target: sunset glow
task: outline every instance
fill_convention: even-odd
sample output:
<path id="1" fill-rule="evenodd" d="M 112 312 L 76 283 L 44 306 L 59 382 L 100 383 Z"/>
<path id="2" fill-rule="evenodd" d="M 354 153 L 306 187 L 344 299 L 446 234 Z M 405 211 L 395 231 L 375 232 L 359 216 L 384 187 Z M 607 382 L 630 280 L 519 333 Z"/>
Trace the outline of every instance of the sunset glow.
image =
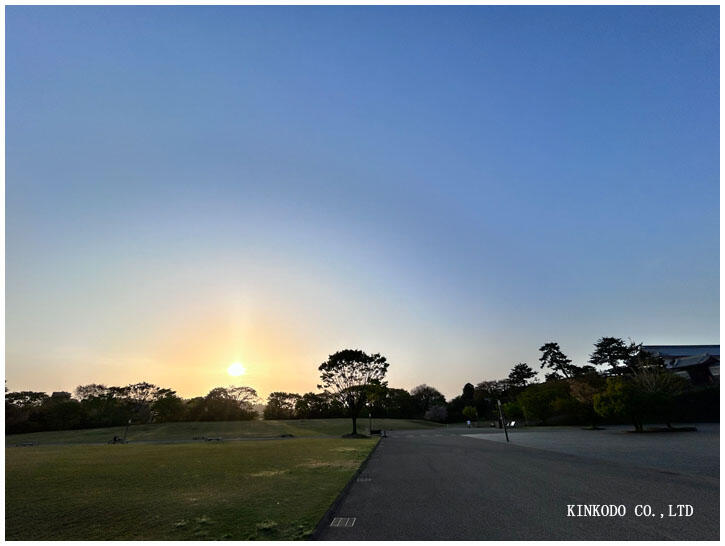
<path id="1" fill-rule="evenodd" d="M 228 374 L 235 377 L 244 375 L 246 373 L 246 369 L 240 362 L 235 362 L 230 365 L 227 370 Z"/>
<path id="2" fill-rule="evenodd" d="M 229 382 L 254 387 L 263 399 L 271 392 L 314 393 L 321 378 L 317 367 L 329 355 L 346 347 L 381 352 L 391 361 L 389 385 L 409 389 L 424 382 L 455 398 L 464 383 L 506 378 L 515 362 L 538 363 L 540 344 L 555 339 L 575 364 L 587 363 L 594 340 L 609 335 L 655 344 L 709 344 L 719 340 L 719 208 L 719 179 L 719 25 L 717 8 L 647 11 L 544 8 L 533 17 L 516 8 L 455 7 L 441 25 L 438 8 L 314 9 L 243 8 L 15 7 L 6 15 L 6 378 L 9 391 L 73 392 L 77 386 L 95 383 L 120 386 L 146 381 L 193 399 Z M 667 268 L 670 255 L 688 257 Z"/>

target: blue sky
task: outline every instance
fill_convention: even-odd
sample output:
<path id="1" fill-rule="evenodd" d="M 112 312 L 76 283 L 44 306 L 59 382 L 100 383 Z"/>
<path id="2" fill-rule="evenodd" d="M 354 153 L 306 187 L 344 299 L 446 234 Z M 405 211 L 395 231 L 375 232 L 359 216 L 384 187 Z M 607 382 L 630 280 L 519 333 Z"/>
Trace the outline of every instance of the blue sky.
<path id="1" fill-rule="evenodd" d="M 465 382 L 502 378 L 516 362 L 537 363 L 539 345 L 555 339 L 576 363 L 583 363 L 598 336 L 612 335 L 652 344 L 719 343 L 719 7 L 25 7 L 6 7 L 6 373 L 10 389 L 69 390 L 79 383 L 151 380 L 192 396 L 229 381 L 223 370 L 236 359 L 248 366 L 247 382 L 260 390 L 314 391 L 317 365 L 331 352 L 349 345 L 388 355 L 392 385 L 408 388 L 425 382 L 455 396 Z"/>

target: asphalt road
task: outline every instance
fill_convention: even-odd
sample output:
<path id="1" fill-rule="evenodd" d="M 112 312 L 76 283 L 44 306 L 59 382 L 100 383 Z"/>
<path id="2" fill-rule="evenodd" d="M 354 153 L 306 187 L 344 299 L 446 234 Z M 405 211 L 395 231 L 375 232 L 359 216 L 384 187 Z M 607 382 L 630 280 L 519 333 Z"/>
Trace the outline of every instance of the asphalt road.
<path id="1" fill-rule="evenodd" d="M 697 427 L 697 432 L 675 433 L 651 433 L 639 434 L 631 433 L 632 426 L 610 425 L 601 430 L 592 431 L 574 427 L 537 427 L 509 430 L 510 442 L 518 445 L 578 455 L 584 454 L 595 458 L 687 474 L 694 474 L 715 477 L 719 477 L 719 423 L 698 423 L 691 425 Z M 502 431 L 487 429 L 469 429 L 473 437 L 504 442 L 505 437 Z M 481 432 L 486 436 L 478 436 Z"/>
<path id="2" fill-rule="evenodd" d="M 607 540 L 719 540 L 719 478 L 665 470 L 464 436 L 466 430 L 454 432 L 437 431 L 409 433 L 398 431 L 383 439 L 361 474 L 335 510 L 334 517 L 355 518 L 354 525 L 346 527 L 325 526 L 316 538 L 324 540 Z M 622 517 L 568 517 L 568 504 L 624 505 L 627 513 Z M 669 517 L 669 505 L 692 505 L 694 512 L 690 517 Z M 637 517 L 634 512 L 637 505 L 649 505 L 654 515 Z"/>

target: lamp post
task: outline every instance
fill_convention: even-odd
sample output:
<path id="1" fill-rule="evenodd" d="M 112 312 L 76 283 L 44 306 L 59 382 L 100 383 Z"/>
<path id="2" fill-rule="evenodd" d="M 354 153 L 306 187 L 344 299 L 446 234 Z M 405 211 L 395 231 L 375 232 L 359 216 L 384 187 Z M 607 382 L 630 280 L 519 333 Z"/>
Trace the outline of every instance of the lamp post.
<path id="1" fill-rule="evenodd" d="M 372 406 L 371 402 L 368 402 L 367 405 L 368 405 L 369 415 L 369 435 L 372 436 Z"/>
<path id="2" fill-rule="evenodd" d="M 503 428 L 505 433 L 506 441 L 509 442 L 509 439 L 507 431 L 506 423 L 502 412 L 502 408 L 501 403 L 499 398 L 497 402 L 499 413 L 499 414 Z"/>

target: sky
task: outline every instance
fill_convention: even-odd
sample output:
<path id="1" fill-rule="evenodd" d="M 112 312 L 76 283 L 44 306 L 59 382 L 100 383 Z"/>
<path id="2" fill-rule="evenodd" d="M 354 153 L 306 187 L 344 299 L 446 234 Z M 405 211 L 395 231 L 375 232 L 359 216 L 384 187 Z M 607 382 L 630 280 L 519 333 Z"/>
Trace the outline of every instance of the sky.
<path id="1" fill-rule="evenodd" d="M 426 382 L 452 398 L 465 383 L 504 378 L 518 361 L 539 369 L 539 346 L 555 340 L 576 364 L 585 363 L 598 337 L 614 336 L 650 344 L 719 344 L 719 7 L 75 7 L 7 6 L 6 11 L 6 377 L 9 390 L 71 391 L 79 384 L 125 385 L 143 380 L 174 389 L 182 396 L 203 395 L 215 386 L 245 383 L 265 397 L 270 391 L 315 392 L 319 364 L 338 349 L 357 348 L 387 356 L 389 385 L 407 389 Z M 232 362 L 242 362 L 248 374 L 233 379 L 225 371 Z"/>

